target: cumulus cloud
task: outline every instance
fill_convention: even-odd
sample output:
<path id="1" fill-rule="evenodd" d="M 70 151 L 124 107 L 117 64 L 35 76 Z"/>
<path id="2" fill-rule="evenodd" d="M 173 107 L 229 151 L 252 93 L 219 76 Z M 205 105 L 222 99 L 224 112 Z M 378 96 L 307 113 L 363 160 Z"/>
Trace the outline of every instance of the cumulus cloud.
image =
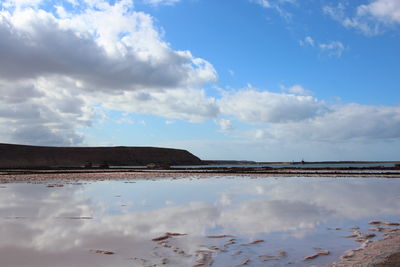
<path id="1" fill-rule="evenodd" d="M 0 89 L 1 93 L 0 134 L 4 141 L 37 144 L 47 144 L 71 145 L 83 143 L 83 138 L 79 133 L 79 128 L 89 126 L 93 119 L 96 105 L 107 106 L 119 111 L 138 112 L 197 121 L 214 116 L 218 111 L 212 100 L 205 97 L 201 85 L 217 80 L 216 72 L 211 64 L 203 59 L 194 57 L 189 51 L 176 51 L 171 49 L 168 43 L 164 42 L 150 15 L 135 11 L 131 1 L 124 0 L 111 4 L 105 1 L 94 1 L 74 2 L 68 12 L 60 2 L 56 6 L 57 14 L 39 8 L 42 1 L 10 1 L 1 3 L 0 20 Z"/>
<path id="2" fill-rule="evenodd" d="M 287 123 L 280 123 L 274 124 L 263 130 L 258 130 L 253 133 L 258 138 L 264 138 L 282 140 L 297 140 L 320 141 L 360 140 L 395 139 L 400 138 L 400 106 L 372 106 L 356 104 L 345 104 L 329 106 L 329 111 L 302 121 L 294 121 Z"/>
<path id="3" fill-rule="evenodd" d="M 243 90 L 231 92 L 225 92 L 223 97 L 219 101 L 219 105 L 222 113 L 236 116 L 241 121 L 254 124 L 267 123 L 274 123 L 296 121 L 303 120 L 314 117 L 321 113 L 325 112 L 325 106 L 323 102 L 311 96 L 307 96 L 282 93 L 274 93 L 266 91 L 257 91 L 251 88 L 248 88 Z"/>
<path id="4" fill-rule="evenodd" d="M 252 88 L 236 91 L 224 92 L 222 98 L 217 101 L 221 114 L 229 115 L 242 122 L 260 126 L 259 129 L 251 130 L 250 134 L 253 138 L 261 140 L 295 141 L 302 140 L 324 142 L 333 142 L 349 140 L 394 140 L 400 138 L 400 106 L 385 106 L 363 105 L 354 103 L 340 104 L 331 104 L 313 97 L 311 92 L 300 85 L 295 85 L 288 88 L 281 86 L 283 93 L 274 93 L 267 91 L 258 91 Z"/>
<path id="5" fill-rule="evenodd" d="M 91 121 L 94 115 L 94 110 L 86 103 L 85 99 L 75 93 L 78 91 L 72 86 L 70 81 L 57 79 L 51 80 L 42 78 L 35 80 L 28 80 L 21 82 L 0 81 L 2 92 L 0 114 L 0 135 L 2 139 L 7 142 L 17 142 L 29 144 L 54 145 L 66 145 L 79 144 L 83 142 L 83 137 L 76 130 L 82 127 L 86 127 L 91 125 Z"/>
<path id="6" fill-rule="evenodd" d="M 342 3 L 335 6 L 328 5 L 323 7 L 323 11 L 324 13 L 340 23 L 347 28 L 355 29 L 367 35 L 376 35 L 381 33 L 390 27 L 398 25 L 400 22 L 400 3 L 396 0 L 374 0 L 367 4 L 357 6 L 353 14 L 349 15 L 348 6 Z"/>
<path id="7" fill-rule="evenodd" d="M 6 0 L 3 2 L 3 6 L 8 7 L 14 7 L 19 8 L 29 6 L 36 6 L 40 4 L 43 0 Z"/>
<path id="8" fill-rule="evenodd" d="M 255 136 L 261 139 L 265 137 L 281 140 L 285 138 L 304 138 L 312 140 L 348 140 L 354 138 L 388 139 L 399 138 L 399 111 L 397 106 L 371 106 L 352 104 L 330 105 L 314 97 L 310 91 L 300 85 L 284 88 L 281 94 L 247 88 L 237 91 L 223 91 L 219 97 L 210 97 L 202 87 L 217 80 L 217 74 L 210 62 L 196 57 L 189 51 L 175 51 L 164 41 L 151 16 L 142 12 L 135 11 L 132 1 L 122 0 L 111 4 L 103 0 L 69 1 L 67 10 L 60 1 L 55 7 L 56 13 L 40 9 L 41 1 L 27 0 L 11 0 L 0 3 L 0 138 L 5 142 L 50 145 L 77 145 L 86 143 L 84 137 L 80 132 L 81 128 L 90 127 L 103 110 L 121 111 L 125 114 L 134 113 L 150 114 L 164 117 L 169 120 L 181 119 L 196 123 L 212 118 L 224 132 L 232 129 L 235 120 L 260 126 Z M 320 42 L 308 36 L 299 44 L 319 49 L 328 55 L 340 57 L 346 47 L 340 41 Z M 383 1 L 376 1 L 359 8 L 359 16 L 382 17 L 389 12 L 384 8 Z M 346 18 L 346 6 L 340 4 L 335 7 L 325 7 L 324 12 L 338 20 Z M 265 7 L 275 7 L 296 1 L 255 1 Z M 394 24 L 398 19 L 395 12 L 385 16 Z M 165 4 L 175 1 L 161 1 Z M 391 9 L 396 10 L 397 5 L 393 5 Z"/>
<path id="9" fill-rule="evenodd" d="M 162 41 L 153 24 L 152 19 L 149 15 L 138 12 L 126 13 L 131 6 L 122 1 L 112 6 L 107 5 L 100 10 L 87 10 L 82 14 L 69 14 L 68 18 L 58 19 L 52 14 L 41 10 L 25 9 L 11 13 L 4 11 L 0 13 L 0 32 L 2 37 L 0 47 L 2 63 L 0 71 L 0 77 L 7 79 L 19 79 L 53 75 L 62 75 L 75 79 L 81 83 L 83 89 L 110 90 L 134 90 L 140 88 L 172 88 L 180 86 L 198 85 L 215 80 L 215 71 L 209 63 L 199 58 L 194 58 L 189 51 L 175 51 L 170 49 L 166 43 Z M 105 25 L 104 21 L 111 21 L 116 22 L 112 24 Z"/>
<path id="10" fill-rule="evenodd" d="M 376 0 L 366 5 L 360 5 L 357 11 L 360 16 L 370 15 L 377 19 L 387 23 L 400 23 L 400 2 L 396 0 Z"/>
<path id="11" fill-rule="evenodd" d="M 131 92 L 127 91 L 122 94 L 114 96 L 101 104 L 102 107 L 111 110 L 123 110 L 129 112 L 152 114 L 168 118 L 183 119 L 192 122 L 200 122 L 218 116 L 220 111 L 215 99 L 206 96 L 204 90 L 189 88 L 179 89 L 160 91 L 139 90 Z M 100 102 L 108 96 L 100 93 L 98 96 L 91 96 L 92 102 Z"/>

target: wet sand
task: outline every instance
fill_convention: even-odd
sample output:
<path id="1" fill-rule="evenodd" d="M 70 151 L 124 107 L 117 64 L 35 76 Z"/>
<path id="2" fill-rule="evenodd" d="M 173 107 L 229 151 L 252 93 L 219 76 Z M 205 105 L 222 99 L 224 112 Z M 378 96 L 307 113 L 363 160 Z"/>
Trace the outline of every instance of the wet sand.
<path id="1" fill-rule="evenodd" d="M 400 266 L 400 229 L 392 229 L 391 232 L 385 234 L 383 239 L 373 242 L 367 242 L 359 249 L 349 251 L 341 257 L 340 261 L 331 264 L 328 266 L 333 267 L 358 266 L 372 266 L 376 267 L 385 266 Z"/>
<path id="2" fill-rule="evenodd" d="M 338 177 L 383 178 L 400 178 L 400 168 L 320 168 L 316 169 L 274 168 L 216 168 L 214 169 L 181 169 L 160 170 L 138 169 L 65 169 L 58 170 L 56 169 L 42 170 L 27 169 L 21 170 L 0 170 L 0 183 L 19 182 L 37 182 L 45 180 L 61 179 L 64 180 L 107 180 L 142 179 L 182 178 L 192 177 L 195 178 L 209 177 L 217 175 L 220 176 L 271 177 L 330 177 L 334 178 Z"/>

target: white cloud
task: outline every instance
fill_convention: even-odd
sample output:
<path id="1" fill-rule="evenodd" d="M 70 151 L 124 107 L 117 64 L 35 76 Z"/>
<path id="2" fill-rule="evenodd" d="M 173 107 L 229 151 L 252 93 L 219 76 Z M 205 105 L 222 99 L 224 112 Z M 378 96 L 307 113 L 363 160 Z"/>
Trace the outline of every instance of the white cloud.
<path id="1" fill-rule="evenodd" d="M 338 41 L 331 41 L 327 43 L 323 43 L 315 41 L 312 37 L 308 36 L 307 36 L 303 39 L 305 40 L 300 40 L 299 43 L 302 46 L 307 46 L 314 47 L 318 48 L 321 52 L 326 54 L 331 57 L 341 57 L 346 48 L 345 49 L 345 45 L 342 42 Z"/>
<path id="2" fill-rule="evenodd" d="M 39 4 L 43 2 L 43 0 L 5 0 L 2 5 L 6 7 L 14 7 L 18 8 L 30 6 L 31 7 L 35 7 L 39 5 Z"/>
<path id="3" fill-rule="evenodd" d="M 84 98 L 75 93 L 78 92 L 68 80 L 54 80 L 38 79 L 34 80 L 21 82 L 9 82 L 0 80 L 0 84 L 2 91 L 0 114 L 0 137 L 6 142 L 48 145 L 68 145 L 79 144 L 83 142 L 83 137 L 76 130 L 82 127 L 90 126 L 94 114 L 94 110 L 88 106 Z M 69 87 L 69 91 L 64 89 Z"/>
<path id="4" fill-rule="evenodd" d="M 380 34 L 391 27 L 400 24 L 400 2 L 397 0 L 374 0 L 367 4 L 357 6 L 353 15 L 349 15 L 348 6 L 340 2 L 337 6 L 327 6 L 323 7 L 323 12 L 346 27 L 355 29 L 366 35 L 375 35 Z"/>
<path id="5" fill-rule="evenodd" d="M 219 126 L 221 131 L 228 131 L 233 129 L 234 128 L 232 123 L 231 120 L 227 119 L 219 119 L 217 122 L 217 123 Z"/>
<path id="6" fill-rule="evenodd" d="M 217 77 L 216 72 L 210 63 L 200 58 L 196 58 L 188 51 L 176 51 L 171 49 L 168 43 L 164 42 L 150 15 L 134 11 L 132 1 L 122 0 L 112 5 L 105 1 L 98 0 L 82 2 L 67 11 L 60 2 L 57 8 L 59 16 L 39 8 L 40 1 L 10 1 L 1 3 L 0 20 L 0 87 L 1 92 L 0 135 L 3 141 L 34 144 L 71 145 L 84 143 L 83 136 L 78 133 L 80 128 L 89 126 L 94 118 L 94 105 L 109 106 L 119 111 L 137 112 L 198 121 L 215 116 L 218 110 L 213 103 L 213 99 L 208 99 L 201 88 L 204 84 L 216 81 Z"/>
<path id="7" fill-rule="evenodd" d="M 345 13 L 346 7 L 344 4 L 339 2 L 337 5 L 338 6 L 330 6 L 328 5 L 323 7 L 322 9 L 324 14 L 325 14 L 331 17 L 332 19 L 340 21 L 341 20 L 345 17 Z"/>
<path id="8" fill-rule="evenodd" d="M 180 2 L 182 0 L 143 0 L 144 3 L 155 6 L 164 5 L 173 5 Z"/>
<path id="9" fill-rule="evenodd" d="M 265 8 L 269 8 L 272 7 L 272 6 L 269 1 L 265 0 L 253 0 L 253 2 L 260 5 Z"/>
<path id="10" fill-rule="evenodd" d="M 251 2 L 259 5 L 264 8 L 271 8 L 278 12 L 281 17 L 288 21 L 289 20 L 291 19 L 292 15 L 291 13 L 286 10 L 283 6 L 286 4 L 296 4 L 297 2 L 297 0 L 248 0 Z"/>
<path id="11" fill-rule="evenodd" d="M 345 49 L 345 47 L 343 43 L 339 41 L 331 41 L 333 42 L 325 43 L 320 43 L 319 46 L 320 50 L 327 53 L 329 57 L 330 56 L 337 57 L 341 57 L 341 56 Z"/>
<path id="12" fill-rule="evenodd" d="M 297 84 L 290 87 L 286 87 L 282 85 L 280 86 L 283 91 L 286 91 L 293 94 L 300 95 L 310 95 L 314 94 L 310 91 L 306 89 L 302 86 Z"/>
<path id="13" fill-rule="evenodd" d="M 371 106 L 354 104 L 339 105 L 329 106 L 329 111 L 302 121 L 294 121 L 286 123 L 282 123 L 270 124 L 265 130 L 258 130 L 253 133 L 256 138 L 263 138 L 279 140 L 307 140 L 308 142 L 317 141 L 324 141 L 331 142 L 347 140 L 370 140 L 385 139 L 387 140 L 400 138 L 400 106 Z"/>
<path id="14" fill-rule="evenodd" d="M 120 117 L 115 120 L 116 123 L 121 124 L 133 124 L 138 123 L 140 122 L 136 122 L 132 116 L 130 116 L 130 114 L 126 112 L 124 112 Z"/>
<path id="15" fill-rule="evenodd" d="M 107 110 L 116 110 L 126 114 L 133 113 L 152 114 L 166 118 L 170 121 L 177 119 L 199 122 L 209 119 L 214 119 L 223 131 L 231 130 L 236 120 L 262 127 L 252 135 L 260 139 L 267 138 L 276 140 L 295 139 L 317 140 L 386 139 L 399 138 L 399 107 L 371 106 L 352 104 L 330 105 L 312 96 L 311 92 L 300 85 L 284 88 L 285 93 L 275 93 L 248 88 L 239 91 L 225 92 L 218 99 L 208 96 L 202 86 L 217 80 L 217 73 L 211 64 L 203 59 L 194 57 L 189 51 L 175 51 L 163 40 L 150 15 L 135 11 L 131 1 L 124 0 L 113 4 L 98 0 L 81 3 L 75 10 L 59 8 L 60 17 L 38 7 L 32 8 L 26 4 L 11 9 L 3 1 L 0 16 L 0 137 L 4 142 L 52 145 L 82 145 L 85 141 L 79 130 L 91 126 L 94 120 Z M 322 43 L 307 35 L 302 44 L 317 48 L 333 56 L 341 56 L 345 45 L 337 41 Z M 325 12 L 340 19 L 345 16 L 345 6 L 339 6 L 334 9 L 327 7 Z M 127 114 L 120 122 L 128 123 L 132 121 Z M 269 3 L 285 3 L 273 1 Z"/>
<path id="16" fill-rule="evenodd" d="M 175 121 L 171 120 L 167 120 L 166 119 L 165 124 L 170 125 L 175 123 Z"/>
<path id="17" fill-rule="evenodd" d="M 184 119 L 193 122 L 199 122 L 216 117 L 219 113 L 219 109 L 214 98 L 210 98 L 206 96 L 204 90 L 184 88 L 186 89 L 178 89 L 162 91 L 157 91 L 139 90 L 131 92 L 125 92 L 119 95 L 114 95 L 111 99 L 105 94 L 100 94 L 90 97 L 91 101 L 95 103 L 102 103 L 101 107 L 111 110 L 123 110 L 129 112 L 147 114 L 151 114 L 173 119 Z"/>
<path id="18" fill-rule="evenodd" d="M 251 89 L 243 89 L 243 90 L 232 92 L 225 92 L 223 96 L 219 101 L 219 105 L 222 113 L 236 116 L 241 121 L 254 124 L 286 122 L 304 120 L 316 116 L 320 113 L 326 112 L 324 103 L 311 96 L 306 96 L 281 93 L 274 93 L 266 91 L 262 92 Z"/>
<path id="19" fill-rule="evenodd" d="M 232 116 L 242 122 L 265 127 L 249 131 L 250 135 L 243 139 L 251 138 L 263 140 L 275 140 L 286 142 L 300 140 L 308 142 L 339 142 L 349 140 L 395 140 L 400 138 L 400 106 L 383 106 L 363 105 L 354 103 L 344 104 L 331 104 L 321 101 L 310 95 L 310 92 L 298 84 L 288 88 L 282 87 L 283 90 L 291 93 L 274 93 L 266 91 L 257 91 L 253 89 L 247 89 L 231 92 L 226 92 L 218 102 L 222 114 Z"/>
<path id="20" fill-rule="evenodd" d="M 249 0 L 252 2 L 258 4 L 263 7 L 266 8 L 270 8 L 275 7 L 280 5 L 290 3 L 288 4 L 293 4 L 297 3 L 297 0 Z"/>
<path id="21" fill-rule="evenodd" d="M 307 36 L 303 39 L 305 40 L 300 40 L 299 42 L 301 46 L 305 46 L 308 45 L 313 47 L 315 46 L 315 42 L 313 38 L 311 36 Z"/>
<path id="22" fill-rule="evenodd" d="M 379 20 L 386 23 L 400 23 L 400 2 L 397 0 L 376 0 L 367 5 L 359 5 L 357 12 L 359 16 L 370 15 Z"/>
<path id="23" fill-rule="evenodd" d="M 198 85 L 216 80 L 216 72 L 209 63 L 202 59 L 193 57 L 189 51 L 173 51 L 161 39 L 153 24 L 152 19 L 149 15 L 138 12 L 127 13 L 130 6 L 122 1 L 113 6 L 106 5 L 102 10 L 87 10 L 82 14 L 70 14 L 68 18 L 58 19 L 51 14 L 42 10 L 36 11 L 29 9 L 11 12 L 0 12 L 0 31 L 2 38 L 0 45 L 2 64 L 0 70 L 0 77 L 11 79 L 35 78 L 40 76 L 61 75 L 75 79 L 83 85 L 83 89 L 91 90 L 94 86 L 97 90 L 133 90 L 143 88 L 171 88 Z M 106 22 L 113 20 L 112 24 Z"/>

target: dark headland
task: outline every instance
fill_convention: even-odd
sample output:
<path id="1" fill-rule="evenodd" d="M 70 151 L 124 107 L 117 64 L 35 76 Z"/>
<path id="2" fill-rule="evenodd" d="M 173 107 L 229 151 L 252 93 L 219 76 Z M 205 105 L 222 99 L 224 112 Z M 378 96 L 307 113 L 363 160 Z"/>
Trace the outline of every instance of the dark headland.
<path id="1" fill-rule="evenodd" d="M 203 163 L 200 159 L 186 150 L 154 147 L 127 147 L 123 146 L 111 147 L 59 147 L 35 146 L 8 144 L 0 144 L 0 168 L 35 168 L 58 167 L 78 167 L 91 166 L 96 167 L 104 165 L 113 166 L 144 166 L 151 163 L 159 165 L 197 165 Z"/>

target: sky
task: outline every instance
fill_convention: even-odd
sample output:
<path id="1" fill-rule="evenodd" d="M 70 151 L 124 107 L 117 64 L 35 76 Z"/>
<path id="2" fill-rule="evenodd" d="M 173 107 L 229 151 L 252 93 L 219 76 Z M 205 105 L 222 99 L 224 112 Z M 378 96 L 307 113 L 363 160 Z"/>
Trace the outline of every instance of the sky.
<path id="1" fill-rule="evenodd" d="M 66 0 L 1 0 L 0 5 L 0 142 L 34 145 L 65 146 L 157 146 L 186 149 L 203 159 L 274 161 L 373 160 L 400 160 L 400 0 L 189 0 Z"/>

